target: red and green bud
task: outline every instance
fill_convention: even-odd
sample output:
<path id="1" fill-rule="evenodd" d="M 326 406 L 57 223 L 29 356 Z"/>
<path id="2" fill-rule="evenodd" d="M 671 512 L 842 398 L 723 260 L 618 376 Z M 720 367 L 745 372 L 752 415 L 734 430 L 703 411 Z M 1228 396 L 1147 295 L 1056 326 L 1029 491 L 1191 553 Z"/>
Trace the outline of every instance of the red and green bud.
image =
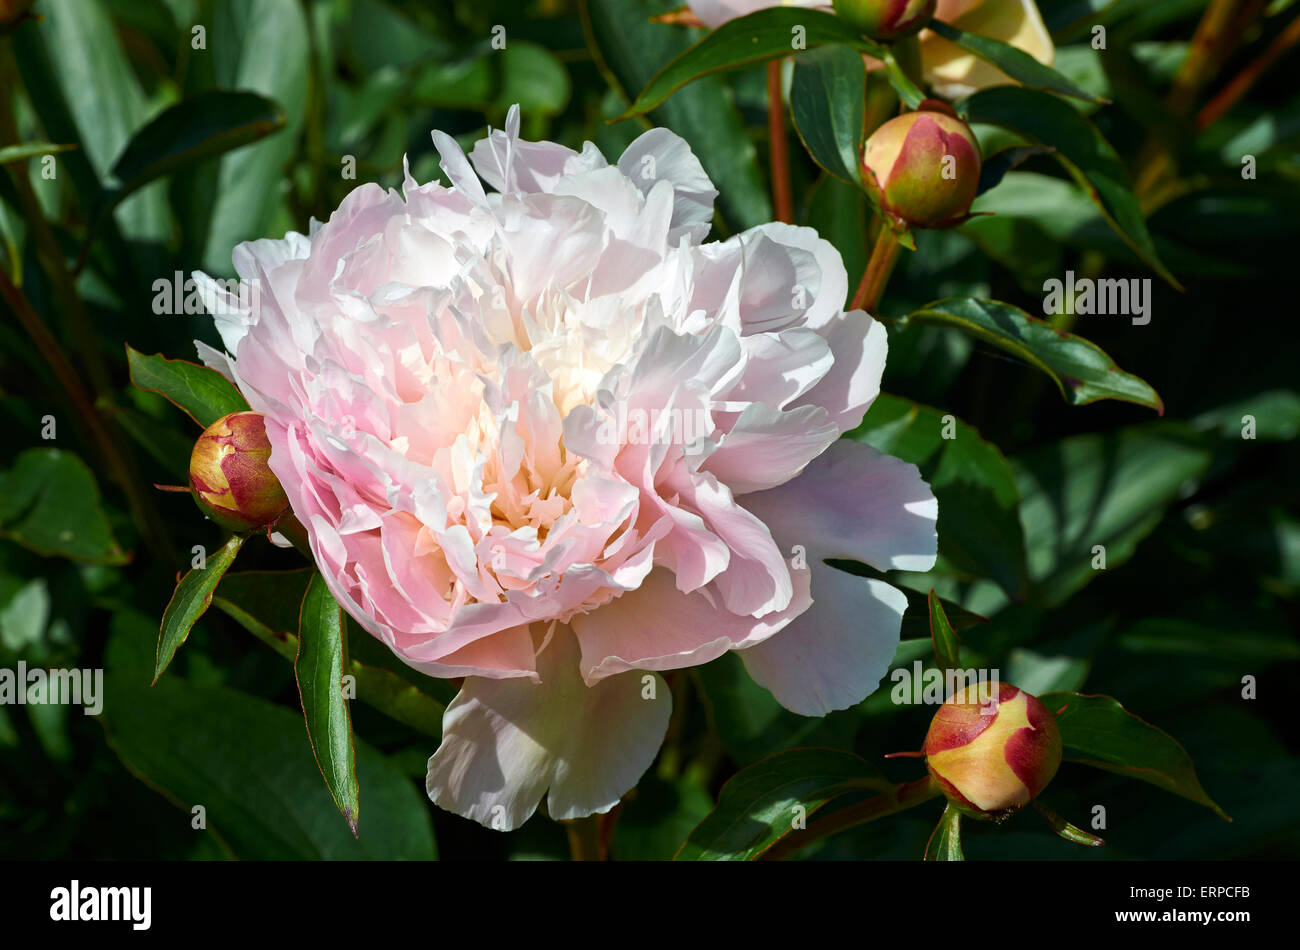
<path id="1" fill-rule="evenodd" d="M 916 111 L 900 115 L 884 123 L 868 138 L 863 155 L 863 180 L 878 206 L 898 227 L 947 228 L 967 220 L 970 206 L 977 194 L 982 165 L 980 150 L 973 133 L 950 106 L 937 100 L 924 100 Z"/>
<path id="2" fill-rule="evenodd" d="M 971 816 L 1001 820 L 1029 803 L 1041 793 L 1056 773 L 1062 757 L 1062 741 L 1055 718 L 1037 698 L 1007 683 L 983 682 L 958 691 L 941 706 L 932 721 L 923 748 L 928 769 L 950 801 Z"/>
<path id="3" fill-rule="evenodd" d="M 262 414 L 250 411 L 227 414 L 209 426 L 198 439 L 191 456 L 189 472 L 191 490 L 200 508 L 217 523 L 232 531 L 245 532 L 269 526 L 278 520 L 288 508 L 288 500 L 280 483 L 268 465 L 271 449 Z"/>
<path id="4" fill-rule="evenodd" d="M 833 0 L 833 9 L 842 20 L 855 30 L 879 40 L 888 41 L 917 32 L 931 20 L 936 10 L 937 0 Z"/>

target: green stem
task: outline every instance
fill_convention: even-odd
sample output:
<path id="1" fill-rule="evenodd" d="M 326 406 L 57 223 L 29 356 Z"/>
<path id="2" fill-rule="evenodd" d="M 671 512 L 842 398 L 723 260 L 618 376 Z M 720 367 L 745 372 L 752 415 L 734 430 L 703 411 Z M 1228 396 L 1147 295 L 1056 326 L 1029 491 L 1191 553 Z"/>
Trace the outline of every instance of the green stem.
<path id="1" fill-rule="evenodd" d="M 815 842 L 840 832 L 883 817 L 904 811 L 940 796 L 942 790 L 928 773 L 924 778 L 897 786 L 889 792 L 840 810 L 809 825 L 805 830 L 788 834 L 760 856 L 761 861 L 783 859 Z"/>

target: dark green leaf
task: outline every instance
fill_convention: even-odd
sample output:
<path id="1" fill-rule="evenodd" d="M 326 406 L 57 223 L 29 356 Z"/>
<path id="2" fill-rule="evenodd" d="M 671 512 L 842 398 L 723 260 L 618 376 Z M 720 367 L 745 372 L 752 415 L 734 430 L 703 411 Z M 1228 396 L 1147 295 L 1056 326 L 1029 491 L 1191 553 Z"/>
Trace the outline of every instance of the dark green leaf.
<path id="1" fill-rule="evenodd" d="M 779 753 L 741 771 L 723 786 L 716 809 L 693 831 L 677 855 L 676 860 L 752 860 L 803 823 L 818 808 L 838 796 L 854 790 L 891 788 L 867 762 L 852 753 L 828 749 L 802 748 Z"/>
<path id="2" fill-rule="evenodd" d="M 38 25 L 47 58 L 41 65 L 33 61 L 24 65 L 25 88 L 30 92 L 38 89 L 39 109 L 44 121 L 46 99 L 62 99 L 49 105 L 57 115 L 54 128 L 45 128 L 51 139 L 80 143 L 76 161 L 84 154 L 94 172 L 94 186 L 79 169 L 75 176 L 86 200 L 94 194 L 134 132 L 160 108 L 160 102 L 147 97 L 102 3 L 79 0 L 43 0 L 39 11 L 44 15 Z M 171 225 L 163 190 L 147 189 L 122 204 L 116 216 L 127 236 L 144 240 L 165 241 L 170 237 Z M 32 67 L 46 66 L 55 88 L 39 88 L 45 85 Z M 75 123 L 75 136 L 63 125 L 66 119 Z M 32 50 L 35 59 L 41 51 Z"/>
<path id="3" fill-rule="evenodd" d="M 944 672 L 963 669 L 960 659 L 960 650 L 958 637 L 950 624 L 937 595 L 933 589 L 929 591 L 928 600 L 932 644 L 937 667 Z"/>
<path id="4" fill-rule="evenodd" d="M 798 52 L 794 41 L 802 35 L 808 49 L 827 44 L 844 44 L 883 60 L 887 55 L 886 50 L 875 42 L 859 35 L 829 12 L 799 8 L 772 7 L 727 22 L 669 63 L 652 78 L 621 118 L 629 118 L 650 111 L 687 83 L 712 73 L 734 69 Z"/>
<path id="5" fill-rule="evenodd" d="M 231 382 L 215 370 L 186 361 L 169 359 L 159 354 L 146 356 L 127 345 L 127 353 L 132 383 L 142 389 L 159 393 L 183 410 L 201 426 L 205 428 L 229 413 L 249 410 L 247 402 Z"/>
<path id="6" fill-rule="evenodd" d="M 1052 153 L 1054 149 L 1044 146 L 1012 146 L 985 157 L 982 163 L 980 179 L 977 194 L 981 195 L 1000 184 L 1007 173 L 1032 157 Z"/>
<path id="7" fill-rule="evenodd" d="M 161 676 L 172 660 L 177 650 L 187 639 L 194 625 L 211 604 L 216 587 L 233 562 L 243 543 L 243 537 L 237 535 L 231 537 L 222 548 L 204 560 L 203 566 L 193 568 L 180 580 L 163 615 L 155 660 L 154 683 Z"/>
<path id="8" fill-rule="evenodd" d="M 931 861 L 964 861 L 965 857 L 961 845 L 961 813 L 953 804 L 949 802 L 927 844 L 924 860 Z"/>
<path id="9" fill-rule="evenodd" d="M 1158 274 L 1175 288 L 1181 289 L 1181 285 L 1159 260 L 1138 201 L 1131 188 L 1123 162 L 1095 125 L 1068 104 L 1049 94 L 1016 86 L 1001 86 L 980 91 L 962 103 L 960 109 L 969 121 L 996 125 L 1018 132 L 1035 144 L 1053 148 L 1057 159 L 1095 202 L 1106 220 L 1126 244 Z"/>
<path id="10" fill-rule="evenodd" d="M 1108 696 L 1062 692 L 1045 694 L 1039 698 L 1047 708 L 1055 713 L 1068 759 L 1144 781 L 1209 808 L 1226 820 L 1231 820 L 1206 793 L 1200 783 L 1190 757 L 1180 744 L 1165 732 L 1127 711 L 1118 700 Z"/>
<path id="11" fill-rule="evenodd" d="M 1012 305 L 997 301 L 975 298 L 949 298 L 932 303 L 908 316 L 906 320 L 955 327 L 1010 353 L 1041 369 L 1051 377 L 1069 404 L 1082 405 L 1108 398 L 1144 405 L 1163 413 L 1163 404 L 1156 392 L 1144 381 L 1119 369 L 1111 358 L 1096 345 L 1080 337 L 1057 330 L 1046 321 L 1032 316 Z"/>
<path id="12" fill-rule="evenodd" d="M 1258 440 L 1287 442 L 1294 439 L 1300 432 L 1300 393 L 1290 390 L 1280 389 L 1263 392 L 1222 407 L 1200 414 L 1193 422 L 1198 428 L 1216 430 L 1225 438 L 1244 439 L 1248 431 Z"/>
<path id="13" fill-rule="evenodd" d="M 1213 454 L 1202 439 L 1179 424 L 1157 423 L 1102 435 L 1085 433 L 1013 458 L 1022 500 L 1020 510 L 1030 574 L 1037 598 L 1047 605 L 1060 603 L 1103 571 L 1121 565 L 1162 518 L 1163 509 L 1206 470 Z"/>
<path id="14" fill-rule="evenodd" d="M 1041 63 L 1029 54 L 1016 47 L 989 37 L 968 33 L 937 19 L 930 22 L 930 27 L 935 33 L 996 67 L 1008 76 L 1027 87 L 1054 92 L 1090 102 L 1104 101 L 1077 86 L 1055 70 Z"/>
<path id="15" fill-rule="evenodd" d="M 355 756 L 350 712 L 343 688 L 344 671 L 348 668 L 346 627 L 342 610 L 329 591 L 321 575 L 317 573 L 312 577 L 302 603 L 299 630 L 299 645 L 295 670 L 308 735 L 317 763 L 336 804 L 356 836 L 359 819 L 359 789 L 355 772 Z"/>
<path id="16" fill-rule="evenodd" d="M 862 55 L 850 47 L 836 44 L 826 46 L 796 58 L 790 92 L 790 106 L 795 128 L 812 157 L 827 171 L 841 180 L 860 185 L 860 152 L 864 135 L 864 122 L 866 71 Z"/>
<path id="17" fill-rule="evenodd" d="M 199 93 L 167 109 L 135 133 L 113 166 L 111 174 L 117 181 L 100 196 L 101 207 L 111 207 L 144 185 L 188 165 L 193 165 L 263 138 L 284 127 L 286 120 L 284 112 L 275 102 L 253 92 L 213 90 Z"/>
<path id="18" fill-rule="evenodd" d="M 227 688 L 201 685 L 171 675 L 149 689 L 147 667 L 138 667 L 125 656 L 131 646 L 114 642 L 124 634 L 120 631 L 110 643 L 103 722 L 112 748 L 132 772 L 180 809 L 169 819 L 190 834 L 196 806 L 202 806 L 207 831 L 232 856 L 249 860 L 402 859 L 426 860 L 435 857 L 429 806 L 409 778 L 370 746 L 358 741 L 356 751 L 357 776 L 367 790 L 368 820 L 359 841 L 343 826 L 303 736 L 302 718 L 296 711 Z M 166 825 L 166 810 L 154 816 Z"/>
<path id="19" fill-rule="evenodd" d="M 74 454 L 58 449 L 29 449 L 19 454 L 12 468 L 0 474 L 0 537 L 8 538 L 41 555 L 66 557 L 91 563 L 117 565 L 126 563 L 131 559 L 118 545 L 101 505 L 99 492 L 93 472 Z"/>

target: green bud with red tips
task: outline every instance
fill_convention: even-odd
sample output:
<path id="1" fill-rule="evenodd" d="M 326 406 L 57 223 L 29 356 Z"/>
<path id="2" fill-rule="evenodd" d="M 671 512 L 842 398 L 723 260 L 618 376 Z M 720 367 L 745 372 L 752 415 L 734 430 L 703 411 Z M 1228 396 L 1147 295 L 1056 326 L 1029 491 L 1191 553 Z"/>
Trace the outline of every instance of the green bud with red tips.
<path id="1" fill-rule="evenodd" d="M 935 100 L 924 100 L 917 109 L 884 122 L 867 140 L 863 155 L 862 178 L 875 203 L 899 230 L 913 227 L 936 229 L 951 227 L 967 219 L 970 207 L 978 191 L 982 162 L 979 146 L 971 130 L 948 104 Z"/>
<path id="2" fill-rule="evenodd" d="M 933 719 L 923 747 L 928 770 L 941 787 L 946 797 L 965 813 L 978 818 L 1002 820 L 1034 800 L 1054 777 L 1062 758 L 1062 739 L 1054 715 L 1035 697 L 1009 684 L 985 681 L 959 690 L 940 707 Z"/>
<path id="3" fill-rule="evenodd" d="M 836 14 L 852 28 L 877 40 L 890 41 L 916 32 L 929 23 L 935 12 L 938 0 L 833 0 L 833 8 Z"/>
<path id="4" fill-rule="evenodd" d="M 288 500 L 280 483 L 268 465 L 271 449 L 262 414 L 250 411 L 230 413 L 211 424 L 200 436 L 192 452 L 189 470 L 191 492 L 202 511 L 223 527 L 236 532 L 246 532 L 266 527 L 276 522 L 288 508 Z"/>

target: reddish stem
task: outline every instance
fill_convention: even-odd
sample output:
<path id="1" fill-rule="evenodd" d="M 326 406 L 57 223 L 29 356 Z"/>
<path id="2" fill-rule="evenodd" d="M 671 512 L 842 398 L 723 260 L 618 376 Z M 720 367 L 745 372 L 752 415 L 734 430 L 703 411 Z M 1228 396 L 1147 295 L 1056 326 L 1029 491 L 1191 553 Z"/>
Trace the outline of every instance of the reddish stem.
<path id="1" fill-rule="evenodd" d="M 849 309 L 854 310 L 862 309 L 870 314 L 875 312 L 898 257 L 901 246 L 887 223 L 882 221 L 878 235 L 862 279 L 855 293 Z"/>
<path id="2" fill-rule="evenodd" d="M 793 223 L 793 202 L 790 177 L 790 171 L 781 78 L 781 59 L 768 61 L 767 71 L 770 165 L 773 201 L 777 220 L 786 223 Z"/>

